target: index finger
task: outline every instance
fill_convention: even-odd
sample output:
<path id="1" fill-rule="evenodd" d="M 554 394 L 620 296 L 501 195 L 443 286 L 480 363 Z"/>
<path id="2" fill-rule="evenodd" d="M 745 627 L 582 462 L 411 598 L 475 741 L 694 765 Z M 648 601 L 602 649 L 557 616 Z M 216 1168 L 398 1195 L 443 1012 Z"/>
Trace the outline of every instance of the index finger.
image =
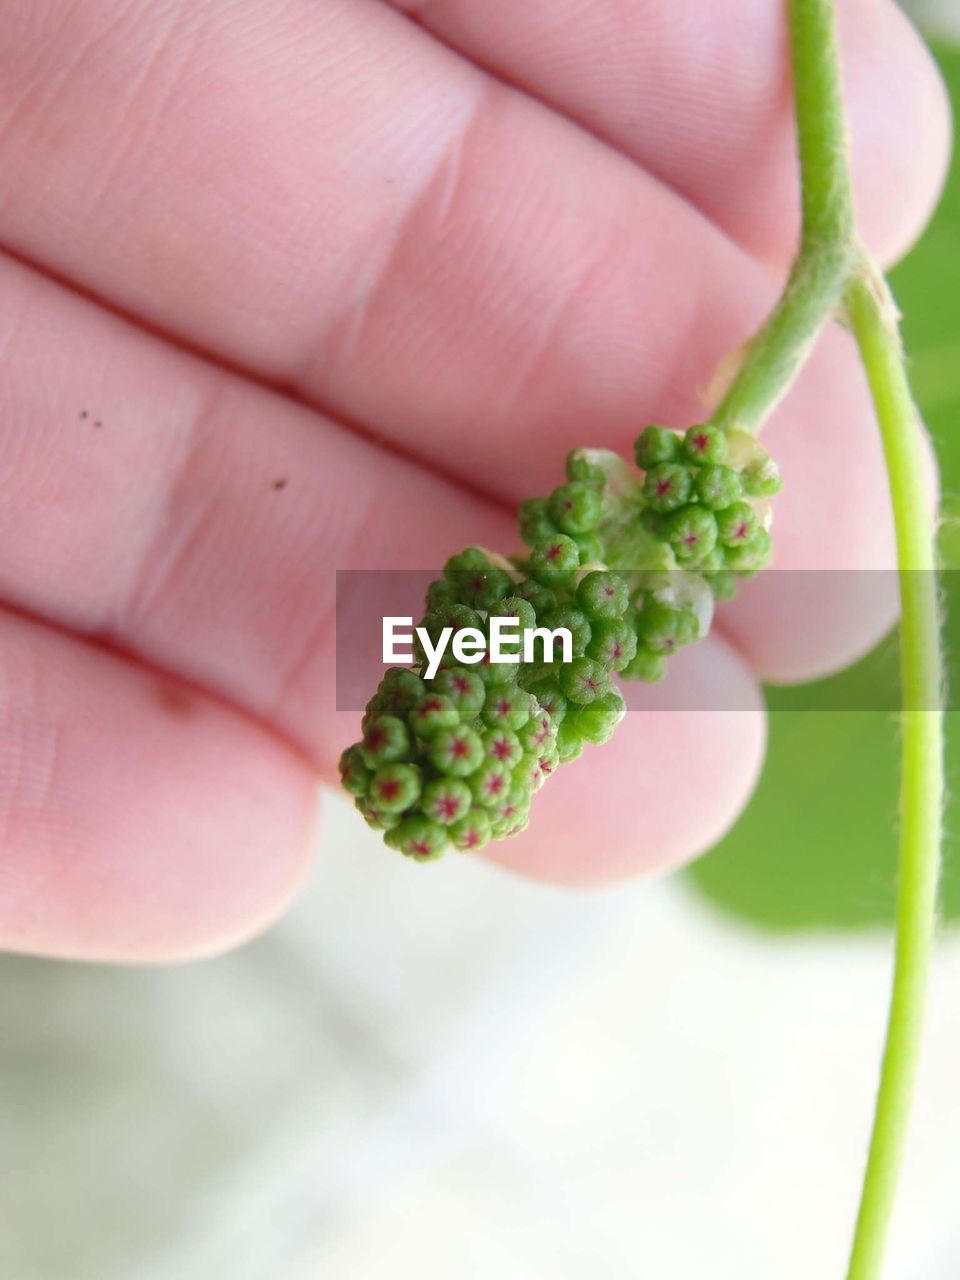
<path id="1" fill-rule="evenodd" d="M 688 199 L 755 255 L 783 263 L 793 254 L 798 226 L 798 197 L 786 34 L 786 5 L 780 0 L 671 0 L 667 3 L 624 3 L 620 0 L 485 0 L 387 0 L 497 75 L 523 87 L 602 137 Z M 863 238 L 876 257 L 886 262 L 902 254 L 925 224 L 943 176 L 949 148 L 951 116 L 935 64 L 898 5 L 888 0 L 837 0 L 837 16 L 851 144 L 850 161 Z"/>
<path id="2" fill-rule="evenodd" d="M 0 208 L 0 232 L 16 249 L 180 338 L 286 386 L 480 490 L 509 502 L 555 485 L 564 448 L 596 443 L 625 450 L 645 420 L 684 425 L 702 411 L 697 396 L 719 358 L 750 335 L 775 296 L 777 280 L 677 194 L 573 124 L 483 75 L 381 3 L 292 4 L 263 13 L 255 0 L 189 7 L 82 0 L 52 34 L 32 30 L 30 11 L 0 0 L 0 17 L 13 19 L 3 64 L 11 108 L 0 151 L 9 191 Z M 890 537 L 880 453 L 867 398 L 847 347 L 832 341 L 783 407 L 772 431 L 783 438 L 789 496 L 779 504 L 778 566 L 852 569 L 889 563 Z M 850 654 L 849 638 L 838 648 L 835 617 L 804 614 L 805 649 L 813 669 L 822 670 Z M 858 500 L 842 505 L 827 540 L 812 539 L 826 466 L 835 485 L 856 477 Z M 868 644 L 891 619 L 887 609 L 857 618 L 857 644 Z M 795 630 L 775 608 L 750 624 L 764 634 Z M 784 665 L 775 643 L 763 669 L 773 676 L 812 669 Z M 811 434 L 811 420 L 831 443 L 828 456 Z"/>

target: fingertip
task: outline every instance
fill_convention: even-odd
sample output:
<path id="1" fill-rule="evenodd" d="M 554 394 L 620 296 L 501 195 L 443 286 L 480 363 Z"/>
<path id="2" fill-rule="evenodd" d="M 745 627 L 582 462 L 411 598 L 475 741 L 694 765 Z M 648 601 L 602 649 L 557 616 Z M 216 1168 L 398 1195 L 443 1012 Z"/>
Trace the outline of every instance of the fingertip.
<path id="1" fill-rule="evenodd" d="M 0 820 L 4 833 L 4 856 L 0 872 L 0 947 L 59 958 L 130 963 L 173 962 L 218 953 L 260 931 L 285 908 L 307 874 L 317 817 L 318 791 L 310 764 L 268 730 L 202 692 L 80 640 L 12 615 L 0 613 L 0 681 L 6 694 L 4 727 L 0 739 Z"/>
<path id="2" fill-rule="evenodd" d="M 311 872 L 321 824 L 320 789 L 308 765 L 278 742 L 273 749 L 239 731 L 231 751 L 224 756 L 219 778 L 206 771 L 195 745 L 190 750 L 197 788 L 192 803 L 181 783 L 184 796 L 173 812 L 142 816 L 152 831 L 130 855 L 139 860 L 140 871 L 132 871 L 127 882 L 117 876 L 127 900 L 98 911 L 96 932 L 86 931 L 80 939 L 80 957 L 135 964 L 177 964 L 216 957 L 249 942 L 272 926 L 289 908 Z M 178 780 L 175 770 L 168 770 L 168 783 L 175 790 Z"/>
<path id="3" fill-rule="evenodd" d="M 846 0 L 837 9 L 838 32 L 842 51 L 845 100 L 851 144 L 851 168 L 860 234 L 873 255 L 885 266 L 901 258 L 919 237 L 939 199 L 948 170 L 952 144 L 952 114 L 948 93 L 935 58 L 906 14 L 897 4 L 877 4 L 875 0 Z"/>
<path id="4" fill-rule="evenodd" d="M 761 693 L 745 662 L 721 639 L 712 637 L 675 656 L 663 684 L 633 689 L 627 694 L 631 707 L 611 742 L 601 747 L 587 746 L 581 758 L 566 767 L 534 799 L 530 827 L 519 837 L 486 847 L 485 855 L 506 869 L 531 878 L 569 886 L 592 886 L 674 868 L 710 848 L 735 821 L 757 782 L 765 749 L 765 720 Z"/>
<path id="5" fill-rule="evenodd" d="M 313 869 L 322 827 L 322 810 L 319 787 L 311 779 L 308 784 L 309 797 L 302 792 L 296 797 L 296 828 L 286 840 L 281 834 L 266 836 L 263 842 L 263 862 L 267 872 L 253 887 L 252 894 L 244 888 L 239 894 L 219 896 L 214 908 L 195 919 L 185 919 L 181 927 L 168 932 L 145 949 L 139 942 L 131 953 L 109 957 L 126 963 L 149 964 L 177 964 L 215 958 L 247 944 L 266 932 L 283 917 L 298 897 Z"/>

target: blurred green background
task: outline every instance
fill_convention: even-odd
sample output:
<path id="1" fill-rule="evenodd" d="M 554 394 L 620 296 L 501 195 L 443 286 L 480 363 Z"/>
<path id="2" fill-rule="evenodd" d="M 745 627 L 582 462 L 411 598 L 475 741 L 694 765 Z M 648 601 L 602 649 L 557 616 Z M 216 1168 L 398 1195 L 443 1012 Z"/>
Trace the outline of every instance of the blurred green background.
<path id="1" fill-rule="evenodd" d="M 895 891 L 898 748 L 896 719 L 888 710 L 823 710 L 824 706 L 889 706 L 890 670 L 895 661 L 895 637 L 891 637 L 853 668 L 824 682 L 789 689 L 769 687 L 770 749 L 761 784 L 745 814 L 730 835 L 686 873 L 697 892 L 728 913 L 770 930 L 847 929 L 881 925 L 892 921 Z M 938 453 L 943 494 L 942 558 L 945 569 L 960 570 L 960 436 L 955 427 L 960 408 L 960 157 L 955 155 L 942 203 L 922 240 L 890 276 L 893 288 L 904 315 L 904 337 L 911 361 L 914 390 Z M 942 910 L 944 921 L 960 921 L 960 863 L 956 835 L 959 827 L 960 711 L 948 713 L 948 800 Z M 952 99 L 955 119 L 960 119 L 960 49 L 941 45 L 935 48 Z M 947 657 L 960 651 L 960 622 L 951 609 L 947 619 Z"/>

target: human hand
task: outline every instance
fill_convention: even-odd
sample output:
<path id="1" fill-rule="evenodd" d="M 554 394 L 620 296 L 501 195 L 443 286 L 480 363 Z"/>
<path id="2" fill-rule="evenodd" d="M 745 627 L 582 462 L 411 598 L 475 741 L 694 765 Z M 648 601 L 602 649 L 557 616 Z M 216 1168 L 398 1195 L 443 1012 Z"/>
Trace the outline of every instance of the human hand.
<path id="1" fill-rule="evenodd" d="M 797 234 L 796 195 L 781 6 L 777 0 L 655 3 L 433 0 L 412 20 L 381 0 L 219 0 L 201 5 L 87 0 L 65 8 L 0 0 L 0 183 L 3 495 L 0 504 L 0 663 L 6 704 L 0 754 L 0 945 L 57 955 L 153 960 L 200 953 L 239 940 L 277 914 L 303 877 L 314 819 L 316 770 L 328 777 L 356 725 L 333 711 L 333 570 L 435 566 L 468 542 L 512 550 L 515 500 L 553 487 L 570 445 L 623 448 L 646 422 L 690 423 L 716 363 L 754 329 L 775 296 Z M 590 752 L 539 798 L 533 827 L 492 856 L 535 877 L 578 883 L 674 864 L 709 846 L 743 807 L 761 764 L 764 730 L 757 676 L 797 679 L 837 667 L 869 646 L 893 620 L 892 597 L 852 606 L 828 592 L 798 602 L 785 575 L 770 574 L 725 611 L 713 635 L 673 660 L 669 677 L 619 729 L 615 746 Z M 894 563 L 881 451 L 852 346 L 831 332 L 764 436 L 785 477 L 775 519 L 777 568 L 878 568 Z M 949 119 L 934 66 L 891 1 L 839 4 L 860 222 L 873 251 L 888 263 L 918 234 L 936 195 L 948 150 Z M 722 687 L 728 711 L 669 710 L 680 682 L 687 692 Z"/>

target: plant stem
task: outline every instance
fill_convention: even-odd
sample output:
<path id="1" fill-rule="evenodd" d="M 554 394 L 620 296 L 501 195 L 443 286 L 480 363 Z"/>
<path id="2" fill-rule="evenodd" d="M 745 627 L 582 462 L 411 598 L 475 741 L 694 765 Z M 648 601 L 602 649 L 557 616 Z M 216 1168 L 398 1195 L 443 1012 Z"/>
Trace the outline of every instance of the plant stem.
<path id="1" fill-rule="evenodd" d="M 791 56 L 801 182 L 802 228 L 803 247 L 849 243 L 855 240 L 853 202 L 847 162 L 847 144 L 833 8 L 829 0 L 788 0 Z"/>
<path id="2" fill-rule="evenodd" d="M 800 248 L 779 304 L 748 347 L 740 371 L 710 419 L 722 428 L 756 432 L 789 389 L 806 359 L 824 322 L 833 315 L 861 254 L 855 234 L 832 7 L 830 0 L 788 0 L 791 52 L 801 184 L 802 226 Z"/>
<path id="3" fill-rule="evenodd" d="M 933 941 L 942 832 L 943 762 L 942 666 L 935 572 L 934 520 L 925 485 L 922 441 L 896 326 L 896 311 L 882 277 L 868 260 L 856 237 L 846 151 L 832 0 L 788 0 L 804 223 L 799 252 L 780 302 L 747 350 L 738 373 L 712 419 L 725 430 L 757 431 L 792 383 L 825 321 L 843 304 L 861 353 L 882 436 L 896 533 L 901 606 L 902 755 L 901 759 L 899 880 L 893 988 L 875 1117 L 847 1280 L 879 1280 L 905 1142 L 910 1108 L 919 1063 L 923 1016 Z"/>
<path id="4" fill-rule="evenodd" d="M 738 430 L 756 434 L 789 389 L 810 353 L 823 324 L 835 313 L 848 280 L 852 255 L 848 243 L 840 246 L 821 245 L 801 248 L 779 303 L 747 348 L 737 376 L 711 416 L 711 421 L 725 431 Z"/>
<path id="5" fill-rule="evenodd" d="M 937 886 L 942 835 L 943 747 L 942 679 L 932 519 L 924 478 L 924 460 L 919 425 L 910 393 L 898 336 L 888 325 L 889 310 L 868 281 L 856 281 L 847 295 L 847 306 L 867 374 L 883 438 L 896 529 L 901 602 L 902 749 L 900 795 L 901 828 L 895 966 L 887 1034 L 872 1136 L 847 1280 L 873 1280 L 881 1274 L 884 1247 L 892 1212 L 919 1063 L 924 1010 L 935 927 Z"/>

